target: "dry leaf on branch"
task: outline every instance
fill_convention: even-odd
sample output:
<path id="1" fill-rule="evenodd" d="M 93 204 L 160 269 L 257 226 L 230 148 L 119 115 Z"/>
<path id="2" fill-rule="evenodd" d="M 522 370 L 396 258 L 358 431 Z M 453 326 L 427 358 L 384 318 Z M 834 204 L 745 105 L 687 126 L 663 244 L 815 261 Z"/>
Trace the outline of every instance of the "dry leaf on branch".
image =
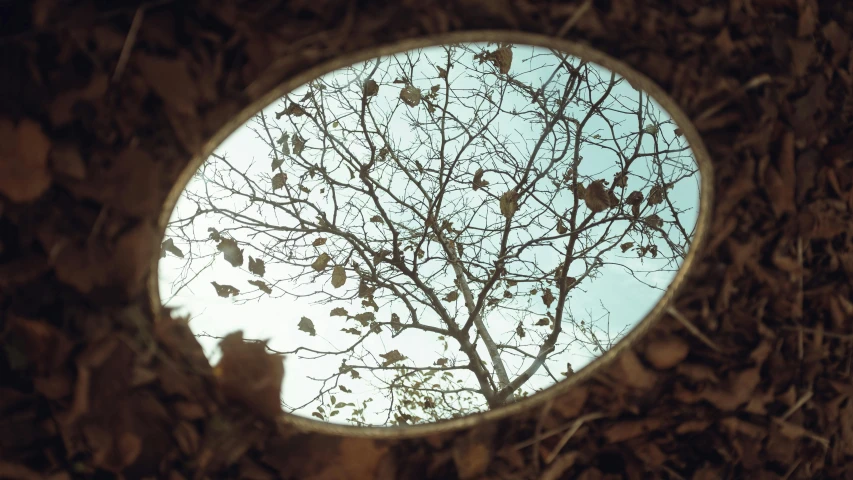
<path id="1" fill-rule="evenodd" d="M 337 307 L 333 309 L 332 309 L 330 313 L 330 316 L 339 316 L 348 317 L 349 315 L 348 311 L 342 307 Z"/>
<path id="2" fill-rule="evenodd" d="M 384 359 L 383 366 L 388 366 L 392 364 L 406 359 L 407 357 L 404 356 L 396 349 L 384 354 L 380 354 L 378 355 Z"/>
<path id="3" fill-rule="evenodd" d="M 406 105 L 413 108 L 419 104 L 421 100 L 421 91 L 417 88 L 412 85 L 408 85 L 402 89 L 401 89 L 399 97 Z"/>
<path id="4" fill-rule="evenodd" d="M 316 247 L 324 245 L 327 241 L 327 239 L 325 238 L 319 237 L 312 242 L 312 246 L 314 246 Z"/>
<path id="5" fill-rule="evenodd" d="M 238 295 L 240 292 L 240 290 L 230 285 L 221 285 L 216 282 L 211 282 L 215 289 L 218 296 L 225 298 Z"/>
<path id="6" fill-rule="evenodd" d="M 549 308 L 551 304 L 555 299 L 550 289 L 545 289 L 543 294 L 542 297 L 543 303 Z"/>
<path id="7" fill-rule="evenodd" d="M 644 197 L 641 191 L 632 191 L 626 199 L 625 203 L 632 206 L 639 205 L 642 201 Z"/>
<path id="8" fill-rule="evenodd" d="M 265 264 L 262 260 L 258 259 L 254 259 L 253 257 L 249 256 L 249 263 L 248 268 L 251 273 L 263 277 L 265 273 Z"/>
<path id="9" fill-rule="evenodd" d="M 459 294 L 457 290 L 448 293 L 443 299 L 444 301 L 451 302 L 457 300 L 459 296 Z"/>
<path id="10" fill-rule="evenodd" d="M 311 268 L 318 272 L 323 271 L 328 265 L 331 259 L 331 257 L 326 253 L 321 253 L 315 260 L 311 265 Z"/>
<path id="11" fill-rule="evenodd" d="M 375 215 L 370 218 L 370 222 L 377 223 L 383 223 L 383 219 L 379 215 Z"/>
<path id="12" fill-rule="evenodd" d="M 447 74 L 449 72 L 445 69 L 441 67 L 437 67 L 439 74 L 439 78 L 447 78 Z"/>
<path id="13" fill-rule="evenodd" d="M 359 322 L 363 326 L 369 326 L 370 322 L 375 321 L 375 316 L 373 312 L 363 312 L 355 315 L 353 318 Z"/>
<path id="14" fill-rule="evenodd" d="M 557 233 L 561 235 L 566 233 L 568 232 L 568 228 L 563 224 L 562 220 L 558 220 L 557 226 L 556 227 Z"/>
<path id="15" fill-rule="evenodd" d="M 661 228 L 663 225 L 663 221 L 658 215 L 654 214 L 643 219 L 644 223 L 653 228 Z"/>
<path id="16" fill-rule="evenodd" d="M 368 79 L 364 84 L 364 97 L 371 97 L 377 95 L 379 90 L 379 86 L 377 82 L 372 79 Z"/>
<path id="17" fill-rule="evenodd" d="M 650 190 L 647 202 L 650 205 L 657 205 L 663 202 L 664 196 L 664 188 L 660 185 L 654 185 Z"/>
<path id="18" fill-rule="evenodd" d="M 613 182 L 614 186 L 625 189 L 627 187 L 628 177 L 626 173 L 620 172 L 615 175 Z"/>
<path id="19" fill-rule="evenodd" d="M 518 209 L 518 194 L 513 190 L 509 190 L 501 196 L 500 201 L 500 213 L 508 219 L 511 219 Z"/>
<path id="20" fill-rule="evenodd" d="M 534 324 L 537 326 L 546 326 L 550 324 L 550 322 L 549 318 L 545 317 L 544 317 L 540 319 Z"/>
<path id="21" fill-rule="evenodd" d="M 475 192 L 479 189 L 489 185 L 489 182 L 482 179 L 484 171 L 481 167 L 475 172 L 472 183 L 472 188 Z"/>
<path id="22" fill-rule="evenodd" d="M 634 243 L 632 242 L 627 242 L 620 245 L 621 250 L 623 253 L 630 249 L 634 246 Z"/>
<path id="23" fill-rule="evenodd" d="M 280 112 L 276 113 L 276 119 L 280 119 L 282 116 L 286 115 L 290 116 L 290 115 L 298 117 L 303 115 L 307 112 L 299 105 L 295 103 L 291 103 L 286 109 Z"/>
<path id="24" fill-rule="evenodd" d="M 243 252 L 238 246 L 237 242 L 233 239 L 225 238 L 221 238 L 216 248 L 223 253 L 224 259 L 234 267 L 239 267 L 244 263 Z"/>
<path id="25" fill-rule="evenodd" d="M 521 322 L 520 321 L 516 328 L 516 333 L 520 338 L 524 338 L 526 335 L 525 331 Z"/>
<path id="26" fill-rule="evenodd" d="M 177 257 L 184 258 L 184 254 L 179 248 L 174 245 L 174 240 L 170 238 L 166 240 L 161 244 L 161 258 L 165 258 L 167 252 L 171 253 Z"/>
<path id="27" fill-rule="evenodd" d="M 336 265 L 333 269 L 332 277 L 331 281 L 333 288 L 338 288 L 342 287 L 345 283 L 347 278 L 346 273 L 344 267 L 340 265 Z"/>
<path id="28" fill-rule="evenodd" d="M 395 333 L 397 333 L 402 330 L 402 325 L 400 317 L 395 313 L 392 313 L 391 318 L 391 326 Z"/>
<path id="29" fill-rule="evenodd" d="M 258 288 L 262 291 L 268 294 L 272 294 L 272 290 L 271 287 L 264 282 L 260 280 L 249 280 L 248 283 Z"/>
<path id="30" fill-rule="evenodd" d="M 307 333 L 311 336 L 315 336 L 316 333 L 313 322 L 309 318 L 302 316 L 298 324 L 298 329 Z"/>
<path id="31" fill-rule="evenodd" d="M 590 210 L 591 212 L 596 213 L 606 210 L 611 206 L 608 192 L 604 185 L 604 180 L 598 180 L 591 183 L 585 190 L 584 198 L 586 205 Z"/>
<path id="32" fill-rule="evenodd" d="M 272 186 L 273 192 L 284 187 L 287 179 L 287 174 L 283 173 L 279 173 L 272 177 Z"/>

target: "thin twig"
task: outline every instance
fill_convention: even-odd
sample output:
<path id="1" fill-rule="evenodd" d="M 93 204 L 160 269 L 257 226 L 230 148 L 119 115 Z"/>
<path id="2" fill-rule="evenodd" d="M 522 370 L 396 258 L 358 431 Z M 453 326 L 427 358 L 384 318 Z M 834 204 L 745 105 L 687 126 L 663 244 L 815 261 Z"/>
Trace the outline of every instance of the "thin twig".
<path id="1" fill-rule="evenodd" d="M 582 4 L 578 8 L 567 20 L 561 27 L 558 31 L 556 35 L 557 37 L 561 37 L 565 36 L 587 11 L 591 8 L 592 4 L 592 0 L 587 0 Z"/>
<path id="2" fill-rule="evenodd" d="M 802 407 L 807 401 L 811 399 L 813 395 L 813 391 L 810 390 L 805 394 L 780 417 L 783 420 L 785 420 Z"/>
<path id="3" fill-rule="evenodd" d="M 129 59 L 130 53 L 135 43 L 138 32 L 141 26 L 144 15 L 145 7 L 141 5 L 136 11 L 121 51 L 112 79 L 113 82 L 116 82 L 122 74 L 126 66 Z"/>
<path id="4" fill-rule="evenodd" d="M 581 417 L 576 420 L 572 426 L 564 435 L 557 444 L 549 455 L 545 460 L 546 464 L 551 464 L 559 454 L 562 449 L 585 422 L 599 419 L 605 416 L 602 412 L 596 412 Z"/>
<path id="5" fill-rule="evenodd" d="M 695 326 L 691 322 L 672 306 L 667 307 L 667 312 L 687 329 L 692 334 L 709 347 L 718 352 L 722 353 L 721 349 Z"/>

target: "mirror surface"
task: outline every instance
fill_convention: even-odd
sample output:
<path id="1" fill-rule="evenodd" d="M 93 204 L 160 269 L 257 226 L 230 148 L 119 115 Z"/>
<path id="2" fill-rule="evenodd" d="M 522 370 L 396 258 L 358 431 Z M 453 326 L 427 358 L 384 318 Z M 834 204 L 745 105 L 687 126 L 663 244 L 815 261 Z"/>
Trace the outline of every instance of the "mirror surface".
<path id="1" fill-rule="evenodd" d="M 191 318 L 190 325 L 212 362 L 217 362 L 219 338 L 241 329 L 246 340 L 269 340 L 268 349 L 286 354 L 282 403 L 284 411 L 327 422 L 376 426 L 409 425 L 444 420 L 499 407 L 545 389 L 578 371 L 621 339 L 648 314 L 670 284 L 691 245 L 699 208 L 699 169 L 677 125 L 649 95 L 632 87 L 626 79 L 588 61 L 543 47 L 487 43 L 443 45 L 375 59 L 327 74 L 301 87 L 264 109 L 227 139 L 193 176 L 171 216 L 158 267 L 162 303 Z"/>

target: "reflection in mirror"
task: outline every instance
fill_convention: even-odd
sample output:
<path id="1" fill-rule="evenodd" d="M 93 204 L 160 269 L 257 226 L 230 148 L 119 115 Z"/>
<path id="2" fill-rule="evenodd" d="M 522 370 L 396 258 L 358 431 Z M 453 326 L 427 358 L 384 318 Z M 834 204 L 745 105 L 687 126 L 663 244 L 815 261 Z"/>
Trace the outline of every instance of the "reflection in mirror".
<path id="1" fill-rule="evenodd" d="M 375 59 L 333 72 L 300 87 L 256 115 L 218 148 L 192 178 L 173 212 L 163 245 L 159 273 L 162 302 L 191 318 L 190 325 L 213 362 L 217 361 L 219 338 L 242 329 L 246 341 L 269 340 L 268 349 L 285 354 L 283 410 L 322 421 L 371 426 L 410 425 L 454 418 L 506 405 L 560 382 L 612 347 L 645 316 L 665 292 L 689 249 L 698 214 L 699 172 L 688 144 L 673 121 L 649 95 L 602 67 L 548 48 L 486 43 L 445 45 Z"/>

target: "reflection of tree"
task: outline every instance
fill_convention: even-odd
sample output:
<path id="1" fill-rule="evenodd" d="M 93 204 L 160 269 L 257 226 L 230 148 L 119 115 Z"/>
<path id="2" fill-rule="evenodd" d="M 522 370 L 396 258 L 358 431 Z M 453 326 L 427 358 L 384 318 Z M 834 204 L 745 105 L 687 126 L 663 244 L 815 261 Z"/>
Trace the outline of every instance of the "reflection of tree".
<path id="1" fill-rule="evenodd" d="M 343 349 L 297 348 L 287 353 L 313 358 L 340 356 L 340 368 L 319 377 L 313 415 L 325 419 L 339 414 L 355 423 L 367 422 L 367 409 L 382 411 L 389 425 L 441 419 L 499 406 L 526 395 L 534 374 L 556 380 L 572 372 L 566 361 L 569 346 L 599 353 L 611 347 L 623 332 L 611 333 L 607 309 L 581 317 L 572 314 L 570 296 L 612 268 L 622 268 L 644 282 L 630 267 L 630 255 L 659 270 L 674 270 L 687 250 L 692 227 L 678 220 L 682 210 L 671 190 L 698 174 L 687 147 L 646 94 L 625 88 L 621 79 L 573 57 L 542 49 L 453 45 L 371 61 L 310 83 L 298 96 L 286 96 L 275 119 L 261 111 L 252 127 L 271 152 L 271 172 L 216 153 L 202 168 L 185 196 L 198 207 L 192 216 L 172 220 L 165 250 L 184 257 L 187 265 L 173 292 L 191 283 L 222 252 L 225 261 L 248 270 L 243 281 L 226 278 L 213 285 L 219 295 L 243 301 L 265 296 L 301 298 L 329 306 L 330 315 L 353 340 Z M 414 360 L 419 348 L 374 350 L 407 336 L 419 346 L 437 344 L 441 355 L 424 364 Z M 347 401 L 347 383 L 371 381 L 382 392 L 357 405 Z M 202 218 L 213 218 L 232 226 L 195 236 L 190 225 Z M 302 317 L 292 335 L 314 336 L 316 319 Z M 186 256 L 173 239 L 189 246 Z M 522 62 L 520 51 L 531 52 Z M 584 159 L 581 149 L 595 157 Z"/>

